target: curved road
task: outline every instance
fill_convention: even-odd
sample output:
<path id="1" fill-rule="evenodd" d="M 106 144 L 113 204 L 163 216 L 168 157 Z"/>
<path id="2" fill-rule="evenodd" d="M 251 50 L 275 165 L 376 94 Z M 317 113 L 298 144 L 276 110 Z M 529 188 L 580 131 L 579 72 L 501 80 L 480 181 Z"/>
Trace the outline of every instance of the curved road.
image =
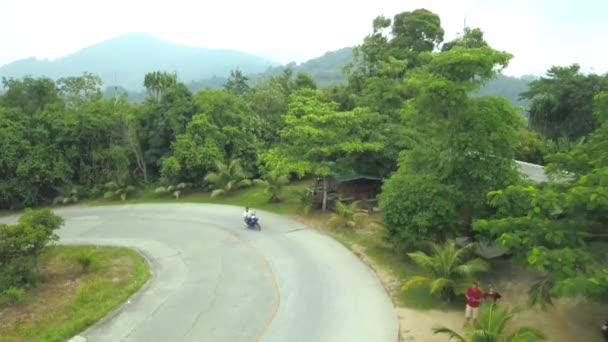
<path id="1" fill-rule="evenodd" d="M 241 222 L 242 208 L 229 206 L 190 204 L 147 204 L 103 207 L 79 207 L 56 209 L 56 213 L 65 218 L 65 225 L 60 231 L 61 243 L 87 243 L 130 246 L 140 251 L 151 265 L 153 277 L 144 288 L 108 317 L 73 339 L 77 341 L 263 341 L 397 342 L 398 326 L 390 300 L 373 272 L 339 243 L 301 224 L 276 215 L 260 212 L 262 232 L 244 229 Z"/>

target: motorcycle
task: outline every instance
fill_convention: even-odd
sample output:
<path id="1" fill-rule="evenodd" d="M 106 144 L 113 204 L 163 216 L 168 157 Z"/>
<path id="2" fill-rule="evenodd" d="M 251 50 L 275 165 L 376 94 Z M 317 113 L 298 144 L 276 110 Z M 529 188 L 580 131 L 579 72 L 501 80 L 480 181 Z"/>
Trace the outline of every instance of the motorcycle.
<path id="1" fill-rule="evenodd" d="M 248 229 L 252 229 L 260 231 L 261 230 L 261 226 L 259 223 L 259 219 L 255 213 L 253 214 L 251 214 L 246 220 L 245 218 L 245 223 Z"/>

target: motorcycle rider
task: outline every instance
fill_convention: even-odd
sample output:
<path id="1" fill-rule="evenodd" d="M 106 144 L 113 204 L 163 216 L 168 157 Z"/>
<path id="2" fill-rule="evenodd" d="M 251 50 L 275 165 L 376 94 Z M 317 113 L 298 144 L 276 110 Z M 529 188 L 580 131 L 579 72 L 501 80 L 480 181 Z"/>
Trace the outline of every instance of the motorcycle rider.
<path id="1" fill-rule="evenodd" d="M 253 213 L 254 212 L 250 211 L 249 207 L 246 207 L 244 213 L 244 221 L 246 225 L 247 223 L 247 222 L 250 217 Z"/>

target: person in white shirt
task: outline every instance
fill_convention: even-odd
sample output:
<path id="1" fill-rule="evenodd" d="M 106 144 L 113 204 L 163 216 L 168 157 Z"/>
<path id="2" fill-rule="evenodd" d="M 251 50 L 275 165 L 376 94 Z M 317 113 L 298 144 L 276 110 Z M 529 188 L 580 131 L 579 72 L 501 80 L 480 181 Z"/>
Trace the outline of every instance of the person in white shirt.
<path id="1" fill-rule="evenodd" d="M 244 221 L 246 222 L 248 218 L 249 218 L 252 213 L 248 207 L 246 207 L 244 213 L 243 218 L 244 216 Z"/>

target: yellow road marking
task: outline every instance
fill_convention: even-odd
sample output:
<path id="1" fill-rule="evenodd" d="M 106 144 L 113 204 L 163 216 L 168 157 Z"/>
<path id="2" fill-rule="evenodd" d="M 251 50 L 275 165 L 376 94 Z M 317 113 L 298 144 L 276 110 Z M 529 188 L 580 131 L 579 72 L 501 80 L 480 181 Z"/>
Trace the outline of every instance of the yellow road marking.
<path id="1" fill-rule="evenodd" d="M 262 336 L 266 333 L 275 317 L 278 311 L 279 306 L 280 302 L 280 295 L 278 286 L 275 275 L 268 261 L 262 253 L 255 247 L 250 243 L 232 232 L 226 231 L 230 233 L 233 237 L 245 245 L 249 248 L 263 261 L 264 265 L 269 273 L 271 280 L 274 292 L 274 306 L 272 311 L 270 315 L 264 324 L 261 330 L 256 337 L 255 341 L 259 342 Z"/>

